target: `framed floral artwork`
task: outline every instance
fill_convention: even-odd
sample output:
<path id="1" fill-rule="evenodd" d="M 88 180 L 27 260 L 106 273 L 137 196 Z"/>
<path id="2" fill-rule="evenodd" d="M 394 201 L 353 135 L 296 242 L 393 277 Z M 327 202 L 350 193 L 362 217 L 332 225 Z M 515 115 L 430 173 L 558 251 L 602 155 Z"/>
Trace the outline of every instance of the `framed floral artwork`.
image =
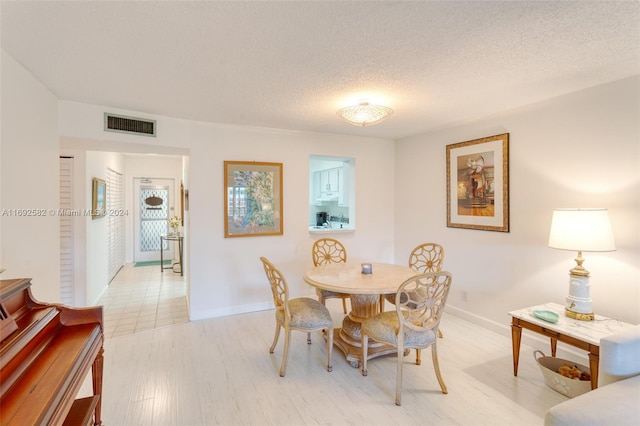
<path id="1" fill-rule="evenodd" d="M 283 190 L 282 163 L 230 161 L 224 161 L 224 213 L 225 238 L 283 235 Z"/>

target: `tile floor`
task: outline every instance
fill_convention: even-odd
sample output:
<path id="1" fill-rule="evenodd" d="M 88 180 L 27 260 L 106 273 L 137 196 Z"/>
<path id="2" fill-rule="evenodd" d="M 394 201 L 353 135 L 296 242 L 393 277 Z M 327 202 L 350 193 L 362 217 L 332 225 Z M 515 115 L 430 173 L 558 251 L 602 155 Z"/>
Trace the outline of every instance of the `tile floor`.
<path id="1" fill-rule="evenodd" d="M 107 339 L 140 332 L 169 325 L 189 322 L 187 307 L 185 279 L 180 274 L 168 269 L 161 272 L 159 265 L 153 266 L 135 267 L 133 263 L 124 266 L 112 281 L 99 303 L 104 308 L 105 338 Z"/>

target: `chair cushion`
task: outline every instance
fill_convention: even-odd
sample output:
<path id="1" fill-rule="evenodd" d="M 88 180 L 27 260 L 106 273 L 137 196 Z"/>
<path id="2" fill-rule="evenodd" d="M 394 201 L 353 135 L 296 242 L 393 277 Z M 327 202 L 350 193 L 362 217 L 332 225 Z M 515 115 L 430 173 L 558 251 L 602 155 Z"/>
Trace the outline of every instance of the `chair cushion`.
<path id="1" fill-rule="evenodd" d="M 291 319 L 290 326 L 293 328 L 312 331 L 320 329 L 333 327 L 333 321 L 328 309 L 318 301 L 310 298 L 302 297 L 289 300 L 289 308 L 291 315 Z M 280 310 L 276 312 L 278 322 L 284 323 L 284 312 Z"/>
<path id="2" fill-rule="evenodd" d="M 397 346 L 398 342 L 397 335 L 399 327 L 398 315 L 396 311 L 387 311 L 365 320 L 362 324 L 362 331 L 375 340 Z M 415 330 L 404 326 L 404 348 L 422 348 L 430 345 L 436 340 L 436 331 L 429 329 Z"/>
<path id="3" fill-rule="evenodd" d="M 395 305 L 396 299 L 396 293 L 391 293 L 393 294 L 386 294 L 385 296 L 386 300 Z M 402 303 L 406 303 L 407 301 L 407 294 L 403 292 L 400 297 L 400 302 Z M 416 294 L 422 295 L 420 297 L 424 299 L 428 297 L 428 295 L 424 295 L 424 291 L 420 291 Z M 414 292 L 409 292 L 412 293 Z"/>

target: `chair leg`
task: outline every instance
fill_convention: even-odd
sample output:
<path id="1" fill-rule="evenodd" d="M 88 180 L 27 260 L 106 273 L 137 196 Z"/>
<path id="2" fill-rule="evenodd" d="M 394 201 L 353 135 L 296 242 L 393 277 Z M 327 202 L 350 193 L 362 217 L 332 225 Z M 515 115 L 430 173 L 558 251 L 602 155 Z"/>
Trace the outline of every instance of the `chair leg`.
<path id="1" fill-rule="evenodd" d="M 379 311 L 380 313 L 384 312 L 385 302 L 385 295 L 380 295 L 379 307 Z"/>
<path id="2" fill-rule="evenodd" d="M 361 334 L 362 360 L 362 374 L 363 376 L 367 376 L 367 367 L 368 345 L 368 337 L 363 331 Z"/>
<path id="3" fill-rule="evenodd" d="M 346 297 L 342 297 L 341 299 L 342 299 L 343 310 L 344 314 L 347 314 L 346 299 Z"/>
<path id="4" fill-rule="evenodd" d="M 328 366 L 327 368 L 328 372 L 332 372 L 332 354 L 334 329 L 330 327 L 327 331 L 327 344 L 328 362 Z"/>
<path id="5" fill-rule="evenodd" d="M 307 332 L 307 343 L 309 346 L 312 342 L 311 339 L 311 333 L 309 332 Z"/>
<path id="6" fill-rule="evenodd" d="M 402 339 L 403 338 L 399 338 L 397 350 L 397 371 L 396 394 L 395 403 L 397 406 L 401 406 L 402 377 L 403 369 L 403 361 L 404 345 Z"/>
<path id="7" fill-rule="evenodd" d="M 440 329 L 438 329 L 438 336 L 439 338 L 443 338 L 443 335 Z"/>
<path id="8" fill-rule="evenodd" d="M 285 331 L 285 342 L 284 349 L 283 358 L 280 370 L 280 376 L 285 377 L 288 358 L 288 354 L 290 339 L 291 330 L 286 328 Z"/>
<path id="9" fill-rule="evenodd" d="M 421 365 L 421 349 L 416 349 L 416 365 Z"/>
<path id="10" fill-rule="evenodd" d="M 278 340 L 279 339 L 280 329 L 281 328 L 279 324 L 277 323 L 276 322 L 276 327 L 274 339 L 272 344 L 269 350 L 269 353 L 274 353 L 274 350 Z"/>
<path id="11" fill-rule="evenodd" d="M 447 394 L 449 392 L 448 391 L 445 384 L 443 380 L 440 372 L 437 354 L 437 341 L 432 344 L 432 358 L 435 372 L 443 394 Z"/>

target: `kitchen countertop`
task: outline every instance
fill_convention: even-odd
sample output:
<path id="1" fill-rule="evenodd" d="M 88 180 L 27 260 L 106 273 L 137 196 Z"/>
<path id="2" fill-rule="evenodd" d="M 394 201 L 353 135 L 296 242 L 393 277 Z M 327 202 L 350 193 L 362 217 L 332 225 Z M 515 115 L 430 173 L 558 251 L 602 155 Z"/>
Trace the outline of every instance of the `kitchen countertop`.
<path id="1" fill-rule="evenodd" d="M 309 234 L 319 234 L 340 233 L 351 233 L 355 231 L 355 230 L 351 224 L 347 224 L 338 222 L 331 222 L 331 227 L 317 229 L 317 226 L 309 226 Z M 342 229 L 341 227 L 342 224 Z"/>

